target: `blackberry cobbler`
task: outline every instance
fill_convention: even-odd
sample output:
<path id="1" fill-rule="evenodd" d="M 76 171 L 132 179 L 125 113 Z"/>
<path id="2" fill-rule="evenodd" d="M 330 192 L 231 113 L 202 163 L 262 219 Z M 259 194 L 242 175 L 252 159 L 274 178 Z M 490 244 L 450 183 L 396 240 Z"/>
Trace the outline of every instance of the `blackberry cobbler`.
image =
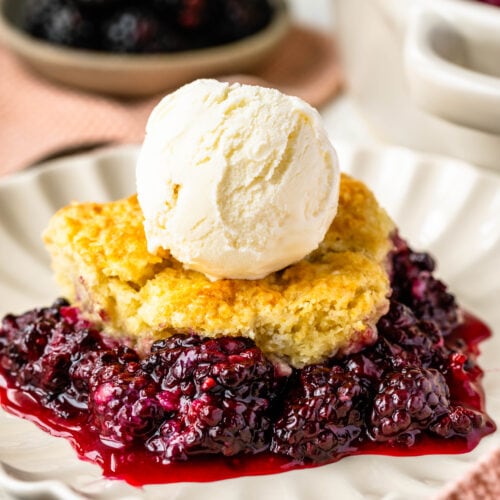
<path id="1" fill-rule="evenodd" d="M 167 253 L 154 256 L 147 252 L 140 209 L 135 197 L 107 204 L 74 204 L 56 213 L 45 235 L 59 283 L 70 302 L 59 298 L 52 306 L 5 317 L 0 330 L 1 399 L 4 408 L 36 422 L 57 435 L 69 436 L 80 457 L 100 463 L 108 477 L 124 478 L 133 484 L 189 480 L 206 481 L 241 475 L 265 473 L 332 462 L 344 456 L 361 453 L 414 454 L 468 451 L 496 427 L 486 414 L 480 383 L 483 374 L 476 362 L 478 343 L 490 334 L 482 323 L 462 311 L 443 283 L 434 276 L 434 260 L 426 253 L 414 252 L 399 235 L 391 220 L 362 183 L 343 175 L 337 214 L 321 246 L 301 261 L 260 280 L 208 280 L 203 274 L 186 270 Z M 206 457 L 215 456 L 217 467 L 207 467 Z"/>

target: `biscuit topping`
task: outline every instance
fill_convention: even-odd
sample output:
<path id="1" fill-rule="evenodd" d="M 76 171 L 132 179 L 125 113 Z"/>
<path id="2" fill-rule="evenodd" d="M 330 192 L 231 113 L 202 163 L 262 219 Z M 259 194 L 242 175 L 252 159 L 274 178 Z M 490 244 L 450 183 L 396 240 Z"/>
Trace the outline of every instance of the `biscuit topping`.
<path id="1" fill-rule="evenodd" d="M 56 276 L 66 296 L 80 305 L 89 319 L 104 322 L 107 332 L 120 337 L 126 336 L 142 343 L 167 337 L 175 333 L 197 332 L 207 337 L 241 336 L 253 339 L 266 355 L 273 355 L 297 367 L 321 361 L 333 355 L 359 350 L 376 339 L 376 322 L 389 308 L 390 287 L 387 261 L 392 245 L 390 236 L 395 226 L 363 183 L 342 175 L 337 214 L 320 246 L 306 258 L 260 280 L 227 279 L 211 281 L 201 273 L 188 270 L 167 252 L 155 256 L 148 251 L 144 232 L 142 212 L 135 197 L 103 204 L 88 203 L 74 204 L 61 209 L 52 219 L 45 235 L 45 241 L 52 255 Z"/>

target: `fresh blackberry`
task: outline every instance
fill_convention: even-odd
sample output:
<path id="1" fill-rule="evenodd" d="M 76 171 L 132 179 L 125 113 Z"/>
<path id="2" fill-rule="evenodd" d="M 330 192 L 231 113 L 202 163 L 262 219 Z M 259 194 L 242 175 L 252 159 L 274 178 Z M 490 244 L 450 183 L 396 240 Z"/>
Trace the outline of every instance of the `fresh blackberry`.
<path id="1" fill-rule="evenodd" d="M 30 0 L 26 3 L 25 10 L 24 25 L 26 30 L 35 37 L 41 38 L 49 42 L 56 44 L 80 48 L 94 48 L 97 43 L 97 36 L 94 24 L 90 18 L 75 4 L 68 0 Z"/>
<path id="2" fill-rule="evenodd" d="M 189 31 L 198 31 L 206 28 L 217 20 L 218 14 L 218 2 L 213 0 L 178 0 L 176 8 L 176 21 L 178 26 Z"/>
<path id="3" fill-rule="evenodd" d="M 220 0 L 152 0 L 152 4 L 162 17 L 164 25 L 162 44 L 163 50 L 170 52 L 208 47 L 214 45 L 213 29 L 221 15 L 221 11 Z"/>
<path id="4" fill-rule="evenodd" d="M 222 5 L 221 13 L 217 21 L 216 28 L 217 33 L 221 41 L 227 42 L 243 38 L 252 34 L 262 29 L 269 23 L 272 16 L 272 8 L 267 0 L 220 0 Z"/>
<path id="5" fill-rule="evenodd" d="M 170 416 L 162 425 L 156 436 L 149 440 L 147 448 L 158 454 L 166 462 L 185 459 L 190 456 L 205 453 L 219 453 L 229 456 L 241 453 L 257 453 L 267 448 L 270 425 L 270 409 L 277 386 L 274 368 L 252 341 L 240 338 L 205 339 L 192 335 L 187 336 L 178 335 L 154 344 L 151 355 L 142 362 L 142 367 L 161 388 L 158 399 Z"/>
<path id="6" fill-rule="evenodd" d="M 61 9 L 66 4 L 65 0 L 26 0 L 24 7 L 22 23 L 25 30 L 34 36 L 38 37 L 42 37 L 44 32 L 44 28 L 57 10 Z"/>
<path id="7" fill-rule="evenodd" d="M 365 415 L 368 406 L 369 394 L 368 387 L 356 376 L 337 366 L 330 368 L 319 365 L 312 365 L 301 370 L 297 383 L 292 385 L 290 392 L 284 396 L 284 409 L 275 424 L 271 447 L 271 451 L 289 456 L 299 461 L 325 462 L 346 453 L 362 435 Z"/>
<path id="8" fill-rule="evenodd" d="M 237 40 L 254 33 L 267 25 L 271 17 L 272 10 L 268 0 L 153 0 L 153 4 L 165 15 L 184 31 L 191 33 L 197 33 L 201 38 L 205 46 Z"/>
<path id="9" fill-rule="evenodd" d="M 206 32 L 216 25 L 223 15 L 222 0 L 151 0 L 154 7 L 169 22 L 191 34 L 198 32 Z"/>
<path id="10" fill-rule="evenodd" d="M 102 44 L 104 49 L 114 52 L 123 53 L 134 53 L 157 52 L 162 51 L 162 37 L 164 29 L 161 22 L 153 11 L 143 7 L 135 6 L 117 9 L 113 15 L 103 24 Z"/>
<path id="11" fill-rule="evenodd" d="M 369 425 L 369 435 L 374 441 L 383 442 L 409 447 L 413 445 L 416 437 L 420 432 L 436 422 L 439 417 L 447 413 L 450 405 L 449 396 L 449 390 L 443 375 L 434 369 L 412 368 L 404 368 L 400 371 L 390 373 L 381 381 L 374 399 Z"/>

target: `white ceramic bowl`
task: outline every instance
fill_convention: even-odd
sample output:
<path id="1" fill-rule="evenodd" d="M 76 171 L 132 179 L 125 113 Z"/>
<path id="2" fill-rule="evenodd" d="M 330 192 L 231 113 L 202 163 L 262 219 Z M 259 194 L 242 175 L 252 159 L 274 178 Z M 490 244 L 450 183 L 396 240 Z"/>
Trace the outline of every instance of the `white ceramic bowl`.
<path id="1" fill-rule="evenodd" d="M 262 30 L 246 38 L 224 45 L 196 50 L 164 54 L 114 54 L 103 52 L 80 50 L 54 45 L 32 37 L 23 31 L 20 27 L 25 0 L 0 0 L 0 40 L 12 50 L 22 60 L 43 75 L 58 82 L 82 89 L 120 96 L 140 96 L 163 92 L 196 78 L 243 72 L 256 68 L 273 51 L 286 34 L 290 26 L 288 10 L 283 0 L 275 1 L 276 10 L 270 24 Z"/>
<path id="2" fill-rule="evenodd" d="M 336 25 L 349 89 L 376 135 L 385 140 L 423 150 L 455 156 L 500 171 L 500 9 L 473 0 L 353 0 L 336 0 Z"/>

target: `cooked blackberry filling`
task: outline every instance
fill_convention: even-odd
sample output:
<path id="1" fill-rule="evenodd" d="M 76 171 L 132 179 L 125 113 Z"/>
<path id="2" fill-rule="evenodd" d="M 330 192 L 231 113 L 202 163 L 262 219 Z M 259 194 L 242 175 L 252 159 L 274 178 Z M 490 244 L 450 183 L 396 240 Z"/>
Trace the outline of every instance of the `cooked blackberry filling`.
<path id="1" fill-rule="evenodd" d="M 188 460 L 197 455 L 254 455 L 267 451 L 299 464 L 331 462 L 350 454 L 373 450 L 373 443 L 410 450 L 423 439 L 462 439 L 474 446 L 482 436 L 494 431 L 494 424 L 483 411 L 481 392 L 477 384 L 483 374 L 475 363 L 476 347 L 459 336 L 460 310 L 443 283 L 431 275 L 435 265 L 427 254 L 413 252 L 403 240 L 395 236 L 391 280 L 393 292 L 390 311 L 378 321 L 378 341 L 360 352 L 297 369 L 266 358 L 251 339 L 236 337 L 204 338 L 195 334 L 177 335 L 153 343 L 149 352 L 141 356 L 133 349 L 103 335 L 87 321 L 80 318 L 78 310 L 61 299 L 49 307 L 5 317 L 0 328 L 0 370 L 6 385 L 28 392 L 41 407 L 68 423 L 83 422 L 103 446 L 126 453 L 139 449 L 154 462 L 164 464 Z M 2 404 L 9 410 L 9 400 L 2 394 Z"/>
<path id="2" fill-rule="evenodd" d="M 267 448 L 271 426 L 270 409 L 280 381 L 271 362 L 265 359 L 261 351 L 249 339 L 231 338 L 205 339 L 195 336 L 184 337 L 179 335 L 153 344 L 151 355 L 143 360 L 143 370 L 155 380 L 160 391 L 157 396 L 168 415 L 147 444 L 147 448 L 161 456 L 162 461 L 183 460 L 195 454 L 218 453 L 228 456 L 244 453 L 257 453 Z"/>
<path id="3" fill-rule="evenodd" d="M 290 456 L 299 461 L 324 462 L 345 454 L 361 441 L 365 428 L 365 419 L 369 405 L 370 389 L 365 380 L 337 365 L 331 367 L 314 365 L 301 369 L 297 382 L 293 383 L 288 396 L 284 398 L 284 405 L 275 424 L 271 448 L 273 452 Z"/>

